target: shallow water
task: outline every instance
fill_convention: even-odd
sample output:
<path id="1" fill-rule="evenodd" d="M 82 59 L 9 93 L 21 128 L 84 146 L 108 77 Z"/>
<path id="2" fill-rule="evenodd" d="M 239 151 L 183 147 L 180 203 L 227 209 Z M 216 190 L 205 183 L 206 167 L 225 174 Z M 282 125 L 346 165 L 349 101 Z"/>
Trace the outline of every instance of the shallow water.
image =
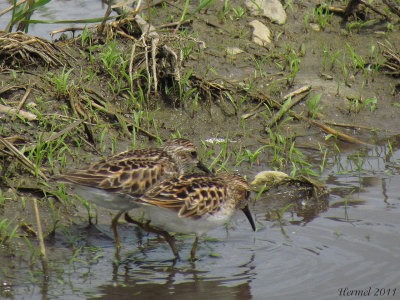
<path id="1" fill-rule="evenodd" d="M 103 17 L 107 9 L 107 4 L 105 4 L 100 0 L 89 0 L 85 1 L 79 0 L 52 0 L 43 7 L 34 12 L 31 18 L 33 20 L 53 20 L 57 21 L 68 20 L 77 20 Z M 49 40 L 51 39 L 49 32 L 72 27 L 83 27 L 92 25 L 93 24 L 77 23 L 66 23 L 62 24 L 30 24 L 28 34 L 45 38 Z M 12 12 L 10 12 L 0 17 L 0 30 L 4 30 L 11 18 Z M 2 11 L 10 6 L 9 1 L 0 1 L 0 11 Z M 60 34 L 54 36 L 54 38 L 58 38 Z"/>
<path id="2" fill-rule="evenodd" d="M 33 276 L 37 283 L 32 283 L 26 273 L 24 281 L 19 274 L 15 284 L 7 283 L 11 293 L 16 298 L 38 299 L 46 295 L 51 298 L 64 299 L 82 298 L 93 299 L 132 299 L 147 299 L 161 296 L 166 299 L 218 299 L 263 299 L 267 298 L 292 299 L 334 299 L 339 297 L 341 292 L 368 292 L 379 296 L 388 293 L 392 299 L 398 298 L 400 291 L 400 208 L 399 188 L 400 184 L 400 150 L 394 151 L 393 156 L 387 155 L 390 151 L 381 145 L 358 153 L 353 152 L 331 159 L 327 164 L 331 166 L 321 178 L 326 178 L 330 192 L 329 200 L 330 208 L 307 223 L 301 222 L 301 218 L 286 211 L 283 217 L 286 222 L 280 227 L 278 221 L 266 221 L 265 201 L 269 201 L 268 197 L 259 199 L 253 208 L 259 230 L 254 233 L 243 214 L 239 212 L 228 229 L 221 228 L 211 231 L 199 245 L 197 256 L 201 259 L 192 264 L 188 259 L 193 238 L 178 238 L 182 260 L 172 264 L 173 256 L 167 244 L 152 234 L 142 234 L 132 226 L 123 223 L 119 228 L 122 238 L 123 248 L 119 265 L 114 264 L 114 244 L 108 224 L 101 224 L 96 228 L 86 229 L 85 224 L 77 225 L 76 231 L 80 231 L 81 237 L 79 245 L 84 247 L 73 262 L 68 262 L 75 250 L 67 246 L 62 232 L 57 233 L 53 246 L 47 246 L 53 257 L 60 257 L 59 263 L 55 264 L 48 283 L 44 285 L 40 274 Z M 363 164 L 354 165 L 354 157 L 363 157 Z"/>

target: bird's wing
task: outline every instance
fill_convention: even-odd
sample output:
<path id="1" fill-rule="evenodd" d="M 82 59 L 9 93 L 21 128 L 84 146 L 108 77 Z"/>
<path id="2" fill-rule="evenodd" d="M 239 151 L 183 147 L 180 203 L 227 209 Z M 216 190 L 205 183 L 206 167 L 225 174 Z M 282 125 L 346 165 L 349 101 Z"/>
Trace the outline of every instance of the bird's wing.
<path id="1" fill-rule="evenodd" d="M 221 179 L 203 174 L 192 174 L 178 177 L 169 178 L 150 190 L 143 196 L 136 200 L 138 203 L 153 205 L 164 208 L 178 210 L 181 217 L 199 217 L 207 213 L 212 214 L 216 213 L 221 207 L 226 198 L 226 188 L 225 184 Z"/>
<path id="2" fill-rule="evenodd" d="M 130 150 L 108 159 L 104 159 L 94 164 L 86 170 L 81 170 L 73 173 L 62 175 L 56 179 L 59 181 L 66 182 L 102 189 L 111 192 L 116 192 L 129 194 L 133 196 L 137 196 L 141 195 L 152 186 L 167 177 L 172 168 L 168 157 L 162 156 L 156 157 L 156 152 L 153 156 L 139 155 L 136 153 L 129 155 Z"/>

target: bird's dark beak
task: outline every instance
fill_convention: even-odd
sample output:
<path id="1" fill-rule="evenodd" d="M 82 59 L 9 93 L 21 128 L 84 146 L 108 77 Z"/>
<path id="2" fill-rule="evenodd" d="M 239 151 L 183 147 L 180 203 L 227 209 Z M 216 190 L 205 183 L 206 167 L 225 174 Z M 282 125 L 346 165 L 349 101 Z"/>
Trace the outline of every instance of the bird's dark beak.
<path id="1" fill-rule="evenodd" d="M 252 216 L 248 206 L 247 204 L 242 210 L 246 216 L 249 221 L 251 226 L 254 232 L 255 230 L 256 232 L 256 227 Z"/>
<path id="2" fill-rule="evenodd" d="M 203 171 L 209 174 L 211 173 L 211 172 L 204 164 L 199 161 L 197 165 L 198 168 Z"/>

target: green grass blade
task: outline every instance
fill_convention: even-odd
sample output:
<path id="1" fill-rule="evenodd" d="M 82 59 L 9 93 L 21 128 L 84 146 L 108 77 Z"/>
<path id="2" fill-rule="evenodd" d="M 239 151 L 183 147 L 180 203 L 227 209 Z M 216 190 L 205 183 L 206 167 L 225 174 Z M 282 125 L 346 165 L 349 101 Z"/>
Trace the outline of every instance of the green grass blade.
<path id="1" fill-rule="evenodd" d="M 211 5 L 215 0 L 203 0 L 199 5 L 188 17 L 185 17 L 185 14 L 182 15 L 181 22 L 182 22 L 192 17 L 202 9 L 207 6 Z M 185 4 L 185 9 L 186 7 L 186 2 Z M 188 0 L 187 2 L 189 2 Z"/>
<path id="2" fill-rule="evenodd" d="M 86 19 L 72 20 L 32 20 L 26 21 L 27 23 L 38 24 L 55 24 L 74 23 L 93 23 L 102 22 L 104 18 L 103 17 L 99 17 L 97 18 Z M 107 18 L 107 20 L 111 20 L 117 18 L 114 16 L 112 17 Z"/>

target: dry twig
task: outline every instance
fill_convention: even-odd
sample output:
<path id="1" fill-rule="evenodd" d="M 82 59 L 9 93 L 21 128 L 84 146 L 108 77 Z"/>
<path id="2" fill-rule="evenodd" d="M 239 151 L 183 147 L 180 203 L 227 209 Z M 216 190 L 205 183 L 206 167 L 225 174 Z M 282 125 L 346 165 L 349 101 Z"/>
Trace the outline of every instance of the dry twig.
<path id="1" fill-rule="evenodd" d="M 5 139 L 2 137 L 0 137 L 0 143 L 2 143 L 5 147 L 9 149 L 10 151 L 31 173 L 36 176 L 38 175 L 43 179 L 47 181 L 48 179 L 40 169 L 32 162 L 20 151 L 13 145 Z"/>
<path id="2" fill-rule="evenodd" d="M 23 118 L 29 121 L 32 121 L 37 119 L 37 116 L 34 114 L 33 113 L 22 110 L 21 110 L 17 112 L 17 109 L 13 107 L 0 104 L 0 113 L 8 113 L 8 114 L 16 116 L 17 114 L 21 116 Z"/>
<path id="3" fill-rule="evenodd" d="M 16 119 L 17 115 L 20 111 L 24 104 L 32 89 L 30 86 L 26 91 L 26 92 L 19 104 L 15 112 L 13 118 L 12 116 L 11 121 L 14 121 Z"/>
<path id="4" fill-rule="evenodd" d="M 290 102 L 281 106 L 281 109 L 277 112 L 272 120 L 268 123 L 267 127 L 271 128 L 272 127 L 273 127 L 286 112 L 290 110 L 290 108 L 294 106 L 308 95 L 311 88 L 312 87 L 308 85 L 300 88 L 288 94 L 283 97 L 283 101 L 288 101 L 290 98 Z M 293 100 L 294 95 L 295 96 L 304 93 L 305 92 L 307 93 L 298 98 L 299 99 Z"/>
<path id="5" fill-rule="evenodd" d="M 389 8 L 393 13 L 400 17 L 400 8 L 398 7 L 394 4 L 390 2 L 388 1 L 390 0 L 383 0 L 383 1 Z"/>
<path id="6" fill-rule="evenodd" d="M 14 5 L 13 5 L 9 7 L 1 12 L 0 13 L 0 17 L 6 13 L 12 10 L 13 10 L 14 6 Z M 15 4 L 16 8 L 17 7 L 26 2 L 28 0 L 22 0 L 18 2 Z"/>

